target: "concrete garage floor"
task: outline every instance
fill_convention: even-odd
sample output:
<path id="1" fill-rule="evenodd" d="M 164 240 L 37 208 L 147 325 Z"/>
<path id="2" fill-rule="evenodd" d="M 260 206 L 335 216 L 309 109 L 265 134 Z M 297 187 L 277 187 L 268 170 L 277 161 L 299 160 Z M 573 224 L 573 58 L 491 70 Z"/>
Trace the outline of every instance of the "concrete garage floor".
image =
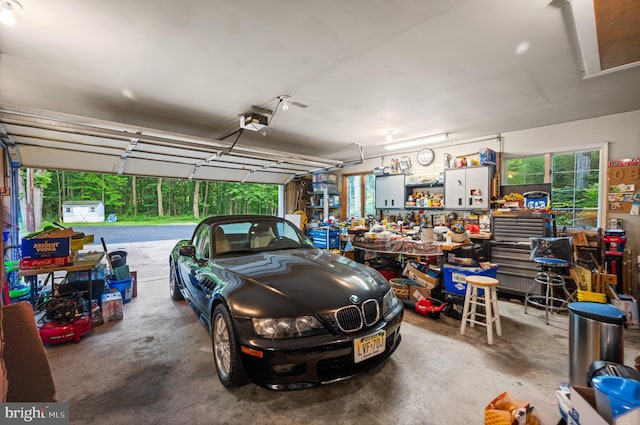
<path id="1" fill-rule="evenodd" d="M 500 302 L 503 336 L 497 337 L 494 346 L 487 346 L 485 328 L 469 329 L 465 336 L 459 336 L 459 321 L 445 316 L 436 321 L 407 310 L 402 328 L 402 343 L 391 359 L 376 372 L 344 382 L 294 392 L 273 392 L 251 384 L 234 390 L 224 389 L 216 378 L 209 335 L 186 302 L 171 302 L 168 293 L 168 257 L 175 240 L 121 245 L 128 250 L 127 264 L 138 273 L 138 297 L 124 306 L 124 320 L 102 325 L 92 330 L 77 344 L 71 343 L 47 348 L 59 401 L 70 402 L 71 424 L 363 424 L 482 424 L 485 405 L 504 390 L 531 403 L 542 424 L 557 424 L 560 418 L 554 393 L 560 383 L 568 381 L 568 316 L 554 315 L 550 325 L 545 324 L 543 311 L 533 309 L 525 316 L 522 305 L 505 301 Z M 627 329 L 625 333 L 625 363 L 631 366 L 640 351 L 640 331 Z"/>

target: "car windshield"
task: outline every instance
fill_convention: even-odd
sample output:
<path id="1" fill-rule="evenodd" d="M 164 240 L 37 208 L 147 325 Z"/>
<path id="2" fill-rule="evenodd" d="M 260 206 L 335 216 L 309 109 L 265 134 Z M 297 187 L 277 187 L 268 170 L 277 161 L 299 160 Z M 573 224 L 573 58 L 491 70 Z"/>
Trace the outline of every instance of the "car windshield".
<path id="1" fill-rule="evenodd" d="M 313 243 L 296 227 L 288 221 L 278 218 L 259 217 L 250 219 L 214 224 L 212 230 L 212 237 L 215 256 L 228 254 L 249 253 L 287 249 L 310 248 L 314 247 Z"/>

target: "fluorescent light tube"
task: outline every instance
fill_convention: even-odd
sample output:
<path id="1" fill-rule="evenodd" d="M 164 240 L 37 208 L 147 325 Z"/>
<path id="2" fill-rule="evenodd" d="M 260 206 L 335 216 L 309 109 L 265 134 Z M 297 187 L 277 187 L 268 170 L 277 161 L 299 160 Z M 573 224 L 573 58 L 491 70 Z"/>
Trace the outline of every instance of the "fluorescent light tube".
<path id="1" fill-rule="evenodd" d="M 446 141 L 448 138 L 448 133 L 443 133 L 439 134 L 431 135 L 403 141 L 384 145 L 385 150 L 395 150 L 410 147 L 428 144 Z"/>

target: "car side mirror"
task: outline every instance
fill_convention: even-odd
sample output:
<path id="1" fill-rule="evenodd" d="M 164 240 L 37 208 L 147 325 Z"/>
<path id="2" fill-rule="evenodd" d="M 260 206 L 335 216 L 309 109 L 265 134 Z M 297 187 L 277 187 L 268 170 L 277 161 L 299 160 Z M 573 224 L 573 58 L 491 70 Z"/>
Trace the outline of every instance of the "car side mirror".
<path id="1" fill-rule="evenodd" d="M 185 246 L 181 246 L 179 250 L 179 254 L 182 256 L 193 257 L 191 258 L 195 257 L 195 247 L 192 245 L 183 245 Z"/>

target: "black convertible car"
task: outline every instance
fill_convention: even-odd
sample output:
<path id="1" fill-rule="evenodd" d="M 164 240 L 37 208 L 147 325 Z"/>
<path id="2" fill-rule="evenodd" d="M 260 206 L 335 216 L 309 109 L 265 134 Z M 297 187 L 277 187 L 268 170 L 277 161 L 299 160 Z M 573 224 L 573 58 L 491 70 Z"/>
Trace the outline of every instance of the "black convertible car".
<path id="1" fill-rule="evenodd" d="M 245 215 L 209 217 L 197 226 L 191 239 L 180 241 L 172 251 L 170 259 L 170 295 L 175 300 L 186 299 L 210 330 L 217 373 L 223 385 L 233 387 L 252 382 L 269 389 L 296 389 L 342 380 L 373 370 L 385 361 L 399 345 L 403 308 L 386 279 L 375 270 L 339 255 L 315 248 L 311 241 L 291 222 L 272 216 Z"/>

